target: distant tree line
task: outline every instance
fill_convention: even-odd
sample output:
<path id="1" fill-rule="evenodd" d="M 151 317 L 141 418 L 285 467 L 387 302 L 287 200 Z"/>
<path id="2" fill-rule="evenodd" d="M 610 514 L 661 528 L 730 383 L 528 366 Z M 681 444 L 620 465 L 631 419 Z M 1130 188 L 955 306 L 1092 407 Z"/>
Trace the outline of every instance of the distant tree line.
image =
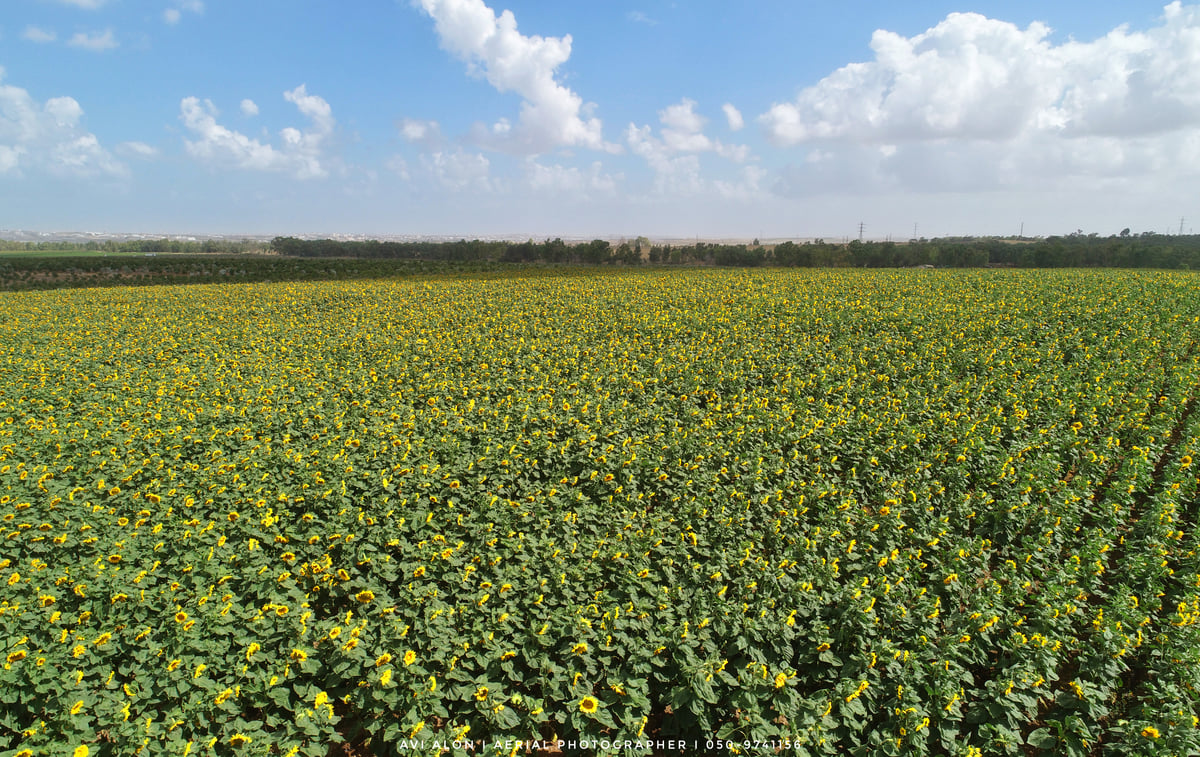
<path id="1" fill-rule="evenodd" d="M 865 241 L 831 243 L 820 239 L 801 243 L 789 242 L 774 245 L 697 243 L 688 245 L 656 245 L 643 238 L 614 245 L 604 240 L 569 244 L 560 239 L 519 242 L 472 240 L 429 242 L 305 240 L 289 237 L 276 237 L 269 247 L 278 254 L 291 257 L 323 257 L 463 262 L 588 264 L 593 265 L 667 265 L 825 267 L 1007 267 L 1040 268 L 1079 267 L 1166 268 L 1200 268 L 1200 235 L 1129 234 L 1128 230 L 1110 237 L 1079 233 L 1036 239 L 965 238 L 913 239 L 906 243 Z"/>
<path id="2" fill-rule="evenodd" d="M 237 254 L 263 252 L 269 246 L 261 241 L 211 239 L 202 241 L 161 238 L 155 239 L 121 240 L 94 240 L 86 242 L 66 242 L 58 241 L 32 242 L 0 240 L 0 251 L 15 252 L 68 252 L 75 251 L 83 253 L 96 252 L 119 254 L 158 253 L 205 254 Z"/>

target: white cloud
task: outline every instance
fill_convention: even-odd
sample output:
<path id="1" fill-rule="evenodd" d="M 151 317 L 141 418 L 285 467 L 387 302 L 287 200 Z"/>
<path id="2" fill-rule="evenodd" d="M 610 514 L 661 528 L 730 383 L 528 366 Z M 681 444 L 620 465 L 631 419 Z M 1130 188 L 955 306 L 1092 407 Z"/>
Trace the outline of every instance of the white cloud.
<path id="1" fill-rule="evenodd" d="M 731 131 L 740 131 L 744 126 L 744 118 L 738 109 L 730 103 L 725 103 L 722 108 L 727 120 L 728 126 Z"/>
<path id="2" fill-rule="evenodd" d="M 423 145 L 428 149 L 437 149 L 443 141 L 438 121 L 403 118 L 397 126 L 401 135 L 406 141 Z"/>
<path id="3" fill-rule="evenodd" d="M 539 154 L 561 147 L 579 147 L 616 152 L 621 148 L 603 141 L 601 121 L 589 115 L 590 111 L 579 95 L 556 81 L 555 72 L 571 55 L 572 36 L 556 37 L 526 36 L 518 32 L 515 16 L 507 9 L 498 16 L 481 0 L 419 0 L 420 7 L 433 18 L 442 48 L 468 63 L 470 73 L 482 75 L 499 92 L 517 92 L 523 99 L 517 124 L 477 128 L 472 136 L 481 145 L 524 154 Z"/>
<path id="4" fill-rule="evenodd" d="M 0 175 L 6 174 L 16 170 L 25 151 L 24 148 L 5 145 L 0 145 Z"/>
<path id="5" fill-rule="evenodd" d="M 106 4 L 107 0 L 54 0 L 61 4 L 74 6 L 85 9 L 92 10 L 98 9 Z"/>
<path id="6" fill-rule="evenodd" d="M 672 105 L 659 112 L 660 121 L 664 127 L 661 133 L 667 150 L 679 152 L 699 152 L 713 149 L 713 143 L 702 132 L 706 119 L 695 113 L 694 109 L 697 103 L 685 97 L 679 104 Z"/>
<path id="7" fill-rule="evenodd" d="M 745 162 L 749 157 L 749 148 L 745 145 L 728 145 L 708 137 L 703 132 L 707 119 L 695 112 L 695 100 L 685 99 L 658 112 L 662 127 L 660 137 L 655 137 L 650 126 L 638 127 L 631 123 L 626 132 L 626 141 L 633 153 L 642 157 L 656 174 L 656 191 L 661 193 L 698 194 L 710 186 L 701 177 L 698 153 L 711 152 L 735 162 Z"/>
<path id="8" fill-rule="evenodd" d="M 731 182 L 720 180 L 713 181 L 714 188 L 721 197 L 728 200 L 736 200 L 747 201 L 759 198 L 763 195 L 762 181 L 766 178 L 768 172 L 759 166 L 749 164 L 741 169 L 739 180 Z"/>
<path id="9" fill-rule="evenodd" d="M 243 115 L 249 117 L 253 117 L 259 115 L 259 109 L 256 103 L 250 99 L 243 99 L 240 104 L 240 109 Z"/>
<path id="10" fill-rule="evenodd" d="M 148 159 L 157 156 L 159 151 L 155 148 L 145 143 L 138 141 L 128 141 L 117 145 L 117 151 L 124 155 L 144 159 Z"/>
<path id="11" fill-rule="evenodd" d="M 849 64 L 802 92 L 794 102 L 775 105 L 760 118 L 773 142 L 786 145 L 816 139 L 845 139 L 861 141 L 886 141 L 947 138 L 1004 138 L 1017 135 L 1061 94 L 1060 66 L 1054 49 L 1045 41 L 1050 29 L 1037 22 L 1024 29 L 974 13 L 951 13 L 942 23 L 910 39 L 884 30 L 875 31 L 870 44 L 876 55 L 874 62 Z"/>
<path id="12" fill-rule="evenodd" d="M 292 90 L 284 93 L 284 99 L 295 104 L 299 110 L 313 121 L 317 133 L 326 135 L 332 132 L 335 124 L 330 105 L 321 97 L 308 94 L 304 83 Z"/>
<path id="13" fill-rule="evenodd" d="M 281 170 L 287 168 L 286 159 L 270 145 L 264 144 L 220 125 L 216 120 L 217 110 L 210 100 L 201 101 L 194 97 L 187 97 L 181 101 L 181 117 L 186 127 L 201 138 L 197 141 L 185 141 L 188 152 L 198 159 L 229 162 L 241 168 L 256 170 Z"/>
<path id="14" fill-rule="evenodd" d="M 635 10 L 627 13 L 626 15 L 627 19 L 633 22 L 652 26 L 657 25 L 657 21 L 641 11 Z"/>
<path id="15" fill-rule="evenodd" d="M 698 157 L 694 154 L 672 157 L 670 149 L 666 148 L 662 141 L 652 136 L 652 128 L 648 126 L 639 127 L 630 124 L 626 132 L 626 140 L 634 154 L 644 158 L 655 174 L 655 191 L 660 194 L 668 194 L 678 196 L 696 195 L 704 190 L 704 183 L 700 176 L 700 166 Z"/>
<path id="16" fill-rule="evenodd" d="M 77 33 L 66 43 L 70 46 L 94 52 L 102 52 L 113 49 L 119 46 L 111 29 L 107 29 L 102 32 Z"/>
<path id="17" fill-rule="evenodd" d="M 1200 155 L 1190 148 L 1200 137 L 1200 6 L 1167 5 L 1159 25 L 1142 32 L 1123 26 L 1094 41 L 1052 44 L 1047 27 L 1034 22 L 1027 29 L 972 13 L 952 13 L 938 25 L 910 39 L 881 29 L 872 36 L 873 61 L 845 66 L 800 93 L 794 101 L 776 104 L 758 119 L 772 142 L 782 146 L 809 145 L 809 160 L 784 172 L 780 187 L 787 192 L 815 192 L 833 182 L 848 188 L 917 188 L 946 191 L 1020 187 L 1034 181 L 1060 183 L 1072 177 L 1109 181 L 1159 172 L 1200 173 Z"/>
<path id="18" fill-rule="evenodd" d="M 749 157 L 749 148 L 744 145 L 727 145 L 718 140 L 709 139 L 702 131 L 708 120 L 695 112 L 696 102 L 685 97 L 680 103 L 670 106 L 659 112 L 660 122 L 664 125 L 661 132 L 663 146 L 669 152 L 715 152 L 720 156 L 736 162 L 743 162 Z"/>
<path id="19" fill-rule="evenodd" d="M 328 176 L 323 147 L 336 126 L 330 106 L 323 98 L 308 94 L 304 84 L 283 94 L 284 99 L 293 103 L 313 124 L 307 131 L 288 126 L 280 131 L 281 145 L 277 148 L 220 125 L 217 121 L 218 112 L 211 101 L 190 97 L 182 99 L 180 117 L 186 127 L 197 136 L 197 140 L 185 140 L 187 152 L 198 160 L 214 164 L 248 170 L 287 172 L 300 180 Z"/>
<path id="20" fill-rule="evenodd" d="M 388 169 L 405 181 L 410 181 L 410 175 L 408 165 L 405 159 L 399 155 L 394 155 L 384 164 Z"/>
<path id="21" fill-rule="evenodd" d="M 43 111 L 52 118 L 56 126 L 63 128 L 73 128 L 77 126 L 83 114 L 82 107 L 72 97 L 58 97 L 47 100 Z"/>
<path id="22" fill-rule="evenodd" d="M 40 27 L 31 25 L 26 27 L 21 36 L 25 40 L 37 43 L 46 43 L 53 42 L 57 39 L 57 35 L 54 31 L 41 29 Z"/>
<path id="23" fill-rule="evenodd" d="M 586 172 L 576 167 L 556 164 L 545 165 L 531 158 L 525 163 L 525 179 L 529 189 L 559 197 L 565 196 L 586 199 L 594 194 L 611 195 L 615 192 L 618 184 L 623 178 L 622 174 L 612 175 L 603 172 L 603 164 L 599 161 L 594 161 Z"/>
<path id="24" fill-rule="evenodd" d="M 172 0 L 172 6 L 163 11 L 163 21 L 169 25 L 177 25 L 182 19 L 183 12 L 188 12 L 198 14 L 203 14 L 205 7 L 203 0 Z"/>
<path id="25" fill-rule="evenodd" d="M 83 108 L 71 97 L 53 97 L 40 104 L 23 88 L 0 83 L 0 173 L 21 175 L 25 170 L 46 172 L 54 175 L 76 177 L 125 176 L 129 171 L 102 146 L 96 136 L 82 127 Z M 0 82 L 5 72 L 0 67 Z"/>
<path id="26" fill-rule="evenodd" d="M 482 154 L 457 150 L 453 152 L 440 151 L 422 155 L 421 162 L 424 169 L 440 184 L 445 188 L 456 191 L 471 190 L 489 191 L 495 187 L 490 177 L 490 161 Z"/>

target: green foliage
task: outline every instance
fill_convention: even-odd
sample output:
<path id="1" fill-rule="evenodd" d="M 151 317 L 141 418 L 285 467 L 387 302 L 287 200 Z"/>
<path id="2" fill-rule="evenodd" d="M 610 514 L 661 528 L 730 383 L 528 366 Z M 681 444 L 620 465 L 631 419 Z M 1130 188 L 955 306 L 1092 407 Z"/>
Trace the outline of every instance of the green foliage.
<path id="1" fill-rule="evenodd" d="M 324 755 L 344 741 L 377 755 L 433 752 L 433 740 L 574 739 L 786 742 L 795 754 L 999 755 L 1188 754 L 1200 750 L 1200 578 L 1195 388 L 1200 382 L 1195 273 L 655 270 L 353 281 L 9 292 L 0 301 L 0 754 L 143 753 Z"/>

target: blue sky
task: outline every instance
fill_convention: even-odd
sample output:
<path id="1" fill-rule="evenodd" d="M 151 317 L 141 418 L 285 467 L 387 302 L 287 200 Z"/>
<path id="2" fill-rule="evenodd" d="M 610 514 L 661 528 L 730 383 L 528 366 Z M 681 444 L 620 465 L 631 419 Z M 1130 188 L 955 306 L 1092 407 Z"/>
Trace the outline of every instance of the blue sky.
<path id="1" fill-rule="evenodd" d="M 854 237 L 860 221 L 873 238 L 979 234 L 1145 231 L 1190 230 L 1200 210 L 1200 6 L 1157 2 L 849 2 L 633 0 L 589 3 L 518 0 L 253 0 L 6 0 L 0 19 L 0 228 L 168 233 L 323 233 L 569 236 Z"/>

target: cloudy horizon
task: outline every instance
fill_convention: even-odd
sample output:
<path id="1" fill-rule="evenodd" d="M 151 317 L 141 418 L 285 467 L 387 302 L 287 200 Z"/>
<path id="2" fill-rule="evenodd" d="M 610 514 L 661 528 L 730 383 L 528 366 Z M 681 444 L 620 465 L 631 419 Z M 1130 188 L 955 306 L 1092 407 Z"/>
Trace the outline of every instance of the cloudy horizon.
<path id="1" fill-rule="evenodd" d="M 1200 6 L 1156 3 L 988 3 L 900 8 L 873 0 L 849 14 L 766 1 L 731 8 L 719 3 L 621 2 L 594 7 L 487 0 L 409 0 L 370 7 L 295 7 L 271 0 L 248 7 L 210 0 L 161 0 L 135 5 L 115 0 L 17 0 L 0 29 L 0 229 L 278 234 L 296 233 L 772 238 L 855 237 L 861 222 L 868 238 L 925 236 L 1140 232 L 1191 232 L 1200 175 Z"/>

